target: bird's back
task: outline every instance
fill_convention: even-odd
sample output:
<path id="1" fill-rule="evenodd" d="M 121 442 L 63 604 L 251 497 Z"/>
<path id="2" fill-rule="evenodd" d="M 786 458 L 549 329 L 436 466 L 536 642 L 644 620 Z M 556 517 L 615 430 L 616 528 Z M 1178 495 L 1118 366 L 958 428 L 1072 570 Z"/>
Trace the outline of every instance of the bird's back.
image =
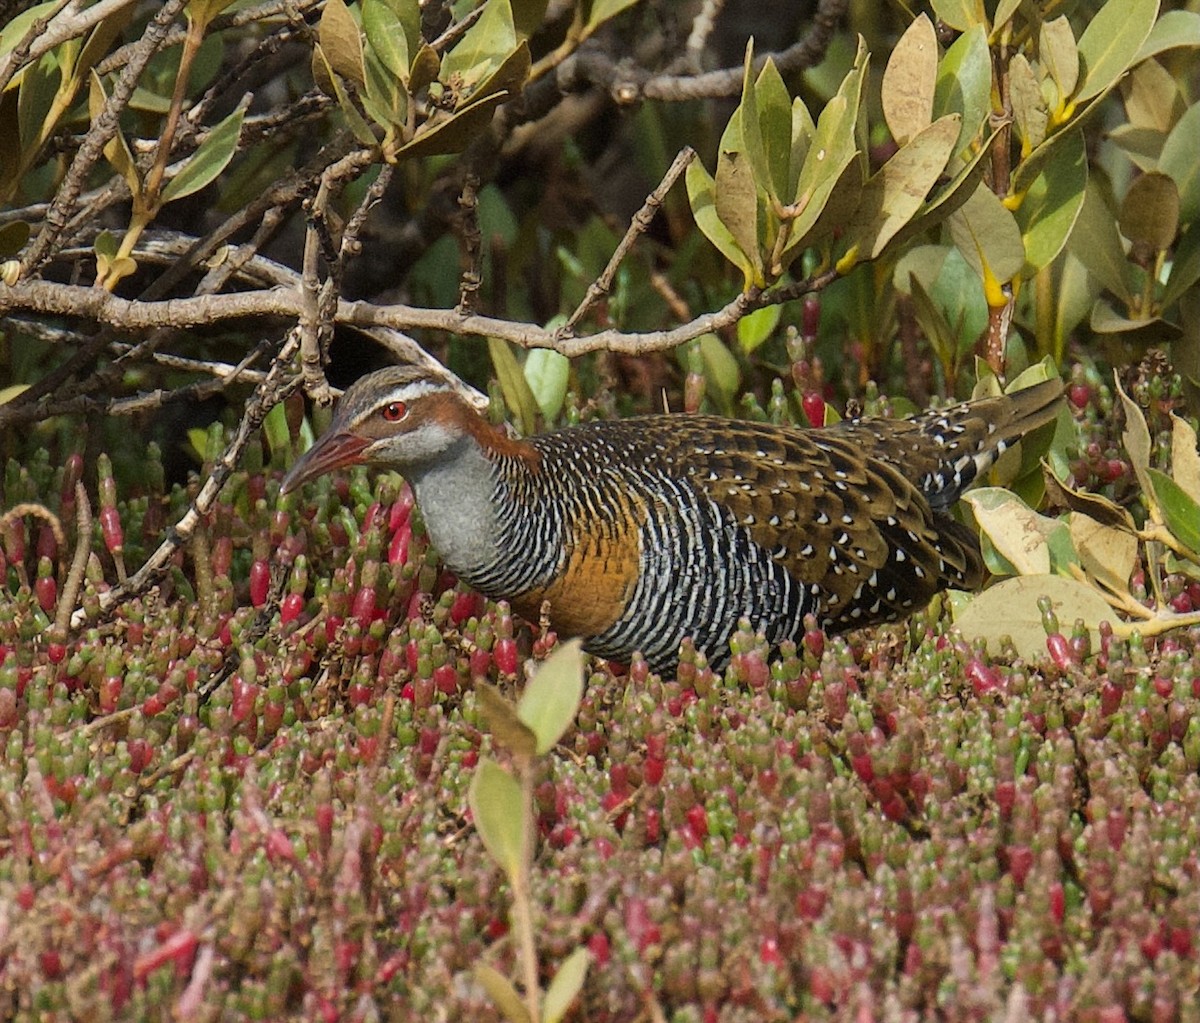
<path id="1" fill-rule="evenodd" d="M 655 667 L 671 667 L 682 636 L 691 635 L 718 665 L 728 656 L 728 641 L 744 616 L 774 644 L 800 635 L 804 615 L 812 612 L 826 628 L 846 628 L 906 616 L 944 587 L 976 588 L 984 575 L 977 539 L 946 511 L 969 483 L 1021 434 L 1053 417 L 1060 386 L 1054 381 L 1013 397 L 989 399 L 909 419 L 855 421 L 816 431 L 698 415 L 662 415 L 592 423 L 531 439 L 541 465 L 507 496 L 523 507 L 554 506 L 542 519 L 547 542 L 560 544 L 562 553 L 547 583 L 517 598 L 519 609 L 533 616 L 547 599 L 558 628 L 592 637 L 589 648 L 618 659 L 640 649 Z"/>

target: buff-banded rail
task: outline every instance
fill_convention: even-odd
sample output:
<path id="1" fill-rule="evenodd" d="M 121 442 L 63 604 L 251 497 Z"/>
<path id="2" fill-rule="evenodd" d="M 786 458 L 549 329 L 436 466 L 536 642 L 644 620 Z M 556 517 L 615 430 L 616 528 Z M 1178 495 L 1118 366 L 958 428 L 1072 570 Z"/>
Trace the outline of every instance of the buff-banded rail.
<path id="1" fill-rule="evenodd" d="M 823 429 L 803 429 L 703 415 L 663 414 L 590 423 L 518 440 L 482 417 L 458 389 L 415 368 L 395 365 L 360 378 L 341 398 L 329 429 L 296 463 L 282 483 L 285 493 L 331 470 L 360 463 L 400 473 L 411 485 L 432 543 L 455 575 L 488 597 L 507 600 L 518 614 L 536 623 L 544 608 L 559 635 L 583 637 L 585 650 L 625 663 L 639 651 L 654 671 L 672 673 L 685 636 L 719 669 L 729 661 L 731 639 L 743 618 L 773 646 L 803 635 L 806 614 L 832 632 L 906 617 L 944 588 L 977 589 L 985 577 L 978 538 L 950 514 L 961 493 L 1022 436 L 1057 417 L 1063 390 L 1058 380 L 901 419 L 848 420 Z"/>

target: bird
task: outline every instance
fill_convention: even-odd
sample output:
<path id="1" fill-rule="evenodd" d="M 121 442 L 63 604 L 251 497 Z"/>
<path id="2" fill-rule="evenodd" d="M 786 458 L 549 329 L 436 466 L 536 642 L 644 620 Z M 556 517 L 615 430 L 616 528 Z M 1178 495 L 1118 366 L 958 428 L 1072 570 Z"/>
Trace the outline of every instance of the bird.
<path id="1" fill-rule="evenodd" d="M 597 421 L 519 439 L 486 420 L 455 386 L 416 367 L 396 365 L 370 373 L 352 384 L 340 398 L 328 430 L 297 460 L 280 486 L 284 495 L 329 471 L 356 464 L 397 471 L 410 483 L 432 544 L 458 579 L 535 623 L 545 612 L 558 635 L 581 637 L 588 653 L 626 664 L 639 653 L 655 673 L 674 673 L 685 636 L 717 671 L 730 661 L 730 641 L 745 619 L 775 649 L 804 635 L 807 614 L 830 633 L 908 617 L 944 588 L 978 589 L 986 577 L 978 537 L 950 512 L 960 495 L 1021 437 L 1058 417 L 1064 385 L 1055 378 L 1011 394 L 988 397 L 899 419 L 855 419 L 812 430 L 701 414 L 670 413 Z"/>

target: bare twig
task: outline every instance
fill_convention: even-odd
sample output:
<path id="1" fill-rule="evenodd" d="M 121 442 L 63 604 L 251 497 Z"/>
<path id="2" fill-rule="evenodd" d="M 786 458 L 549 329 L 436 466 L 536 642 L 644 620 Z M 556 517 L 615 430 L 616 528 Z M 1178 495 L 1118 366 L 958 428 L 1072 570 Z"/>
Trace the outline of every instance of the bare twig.
<path id="1" fill-rule="evenodd" d="M 34 20 L 23 37 L 9 52 L 0 69 L 0 94 L 2 94 L 17 72 L 32 60 L 37 59 L 46 50 L 40 48 L 42 38 L 47 34 L 50 23 L 55 20 L 70 0 L 59 0 L 59 6 L 47 16 Z"/>
<path id="2" fill-rule="evenodd" d="M 632 218 L 629 227 L 600 276 L 589 287 L 583 300 L 558 332 L 559 338 L 572 337 L 576 326 L 591 307 L 602 297 L 609 293 L 617 270 L 639 236 L 646 232 L 665 199 L 667 193 L 687 166 L 696 158 L 696 151 L 686 146 L 676 157 L 659 184 L 646 199 L 643 205 Z"/>
<path id="3" fill-rule="evenodd" d="M 120 603 L 141 592 L 153 583 L 167 568 L 175 552 L 189 541 L 204 518 L 212 509 L 223 487 L 235 469 L 246 445 L 269 411 L 300 384 L 300 380 L 291 374 L 289 366 L 299 347 L 298 331 L 292 331 L 282 346 L 267 375 L 249 400 L 236 432 L 217 461 L 185 514 L 167 533 L 165 539 L 147 560 L 127 581 L 99 594 L 99 612 L 104 615 Z M 78 629 L 88 620 L 85 612 L 78 610 L 72 615 L 71 626 Z"/>
<path id="4" fill-rule="evenodd" d="M 102 155 L 104 147 L 118 132 L 120 113 L 125 109 L 146 66 L 161 46 L 171 24 L 184 8 L 187 0 L 165 0 L 149 22 L 126 67 L 119 77 L 99 117 L 95 119 L 55 195 L 38 234 L 22 257 L 22 272 L 27 275 L 37 270 L 56 250 L 64 226 L 76 210 L 79 196 L 91 170 Z"/>
<path id="5" fill-rule="evenodd" d="M 823 289 L 837 278 L 837 270 L 829 269 L 801 281 L 765 289 L 751 288 L 721 308 L 672 329 L 629 333 L 612 328 L 581 337 L 561 338 L 542 327 L 476 314 L 461 315 L 456 311 L 342 300 L 338 302 L 337 323 L 359 327 L 384 327 L 400 331 L 425 328 L 481 337 L 496 336 L 525 348 L 549 348 L 572 357 L 596 351 L 638 354 L 667 350 L 709 332 L 724 330 L 753 310 L 786 302 Z M 0 315 L 14 309 L 89 319 L 125 331 L 139 331 L 161 327 L 183 328 L 250 317 L 273 316 L 295 319 L 301 315 L 302 299 L 294 287 L 151 302 L 130 301 L 92 288 L 41 281 L 23 281 L 12 287 L 0 285 Z M 4 408 L 0 405 L 0 426 L 4 420 Z"/>
<path id="6" fill-rule="evenodd" d="M 456 308 L 458 312 L 466 314 L 474 311 L 477 307 L 476 301 L 482 281 L 482 238 L 478 216 L 478 176 L 468 172 L 458 202 L 461 211 L 460 224 L 460 237 L 462 245 L 464 266 L 460 278 L 459 299 Z"/>
<path id="7" fill-rule="evenodd" d="M 708 40 L 715 26 L 716 20 L 724 6 L 725 0 L 704 0 L 694 19 L 685 47 L 685 54 L 690 64 L 699 69 L 702 55 Z"/>
<path id="8" fill-rule="evenodd" d="M 361 244 L 360 237 L 370 211 L 380 201 L 392 179 L 396 165 L 384 163 L 374 181 L 368 188 L 360 203 L 348 221 L 342 235 L 339 254 L 339 259 L 343 260 L 361 253 Z"/>
<path id="9" fill-rule="evenodd" d="M 82 483 L 76 482 L 75 493 L 77 513 L 76 529 L 77 535 L 76 546 L 71 565 L 57 604 L 53 635 L 61 641 L 65 639 L 71 616 L 76 607 L 91 551 L 92 514 L 86 490 Z"/>

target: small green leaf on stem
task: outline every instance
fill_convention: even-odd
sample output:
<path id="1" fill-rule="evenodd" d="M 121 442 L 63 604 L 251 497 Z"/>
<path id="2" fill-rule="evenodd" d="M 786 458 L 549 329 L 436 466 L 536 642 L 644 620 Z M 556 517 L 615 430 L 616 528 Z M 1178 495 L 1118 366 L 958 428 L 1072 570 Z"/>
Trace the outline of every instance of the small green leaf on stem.
<path id="1" fill-rule="evenodd" d="M 582 947 L 575 950 L 560 966 L 546 992 L 542 1017 L 543 1023 L 559 1023 L 565 1016 L 578 995 L 586 978 L 591 959 L 589 951 Z"/>
<path id="2" fill-rule="evenodd" d="M 530 1023 L 529 1013 L 512 983 L 494 968 L 487 963 L 477 963 L 473 969 L 476 980 L 484 987 L 495 1006 L 510 1023 Z"/>
<path id="3" fill-rule="evenodd" d="M 583 685 L 583 665 L 581 640 L 573 639 L 558 646 L 537 671 L 523 693 L 516 710 L 517 717 L 536 737 L 536 754 L 545 754 L 558 742 L 574 720 L 582 697 Z"/>
<path id="4" fill-rule="evenodd" d="M 184 166 L 169 182 L 161 194 L 163 204 L 194 193 L 205 187 L 217 178 L 229 164 L 236 152 L 245 110 L 241 106 L 214 127 Z"/>
<path id="5" fill-rule="evenodd" d="M 489 731 L 499 745 L 518 756 L 533 756 L 537 751 L 537 735 L 518 715 L 517 708 L 489 683 L 478 681 L 475 686 L 476 699 L 484 715 Z"/>
<path id="6" fill-rule="evenodd" d="M 1188 552 L 1200 560 L 1200 503 L 1192 499 L 1168 474 L 1150 467 L 1147 475 L 1165 525 Z"/>
<path id="7" fill-rule="evenodd" d="M 528 839 L 526 814 L 520 782 L 489 757 L 479 761 L 468 792 L 468 799 L 475 826 L 490 855 L 510 879 L 518 874 L 525 860 Z"/>

